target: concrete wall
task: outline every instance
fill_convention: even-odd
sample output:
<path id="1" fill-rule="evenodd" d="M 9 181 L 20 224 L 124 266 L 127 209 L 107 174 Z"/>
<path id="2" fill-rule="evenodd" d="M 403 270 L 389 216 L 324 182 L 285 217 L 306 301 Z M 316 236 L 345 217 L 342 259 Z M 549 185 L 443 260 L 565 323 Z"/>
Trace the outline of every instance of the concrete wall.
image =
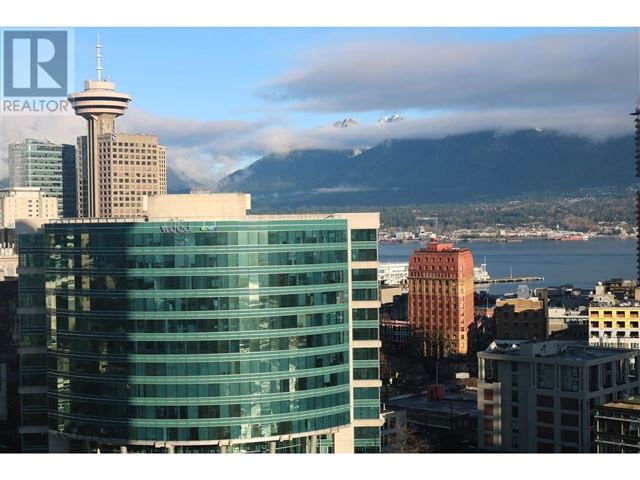
<path id="1" fill-rule="evenodd" d="M 156 195 L 144 197 L 143 209 L 150 218 L 173 218 L 188 219 L 209 218 L 217 216 L 224 217 L 244 217 L 251 206 L 251 195 L 241 193 L 225 193 L 223 194 L 178 194 Z"/>

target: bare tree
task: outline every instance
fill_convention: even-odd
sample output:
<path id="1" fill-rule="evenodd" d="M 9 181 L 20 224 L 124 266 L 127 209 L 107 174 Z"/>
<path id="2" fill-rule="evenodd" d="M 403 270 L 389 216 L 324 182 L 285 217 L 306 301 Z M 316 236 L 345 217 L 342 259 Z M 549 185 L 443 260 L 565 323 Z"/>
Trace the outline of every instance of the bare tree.
<path id="1" fill-rule="evenodd" d="M 432 447 L 428 440 L 418 432 L 414 426 L 410 424 L 405 424 L 403 425 L 399 425 L 395 428 L 392 439 L 390 443 L 390 449 L 391 453 L 428 453 L 432 451 Z"/>

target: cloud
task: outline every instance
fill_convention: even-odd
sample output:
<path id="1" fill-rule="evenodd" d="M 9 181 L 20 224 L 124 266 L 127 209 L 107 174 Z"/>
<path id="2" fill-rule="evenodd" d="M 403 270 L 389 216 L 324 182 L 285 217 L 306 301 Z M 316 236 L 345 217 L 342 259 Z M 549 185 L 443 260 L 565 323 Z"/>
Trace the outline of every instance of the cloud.
<path id="1" fill-rule="evenodd" d="M 639 46 L 638 31 L 614 31 L 536 38 L 500 43 L 469 43 L 363 42 L 330 46 L 309 53 L 302 64 L 261 86 L 259 92 L 275 116 L 256 121 L 198 120 L 157 114 L 132 107 L 115 123 L 119 131 L 157 134 L 161 143 L 167 146 L 169 167 L 200 184 L 209 184 L 267 154 L 308 148 L 352 149 L 372 146 L 386 139 L 409 138 L 436 138 L 482 130 L 510 130 L 540 128 L 575 134 L 597 140 L 633 132 L 633 123 L 628 114 L 638 94 L 638 70 Z M 45 138 L 58 143 L 74 143 L 77 136 L 85 133 L 84 119 L 70 115 L 3 115 L 0 127 L 0 179 L 9 175 L 6 166 L 8 144 L 28 137 Z M 287 115 L 293 110 L 313 112 L 347 112 L 358 120 L 357 112 L 402 112 L 411 109 L 402 122 L 362 124 L 357 128 L 338 129 L 328 126 L 296 129 Z"/>
<path id="2" fill-rule="evenodd" d="M 582 33 L 530 38 L 511 42 L 421 43 L 409 41 L 383 42 L 375 41 L 325 47 L 308 54 L 303 64 L 262 85 L 257 92 L 260 97 L 269 101 L 286 103 L 291 109 L 314 112 L 341 112 L 394 111 L 408 108 L 429 110 L 448 109 L 464 110 L 512 108 L 535 108 L 586 105 L 631 104 L 639 93 L 639 30 L 629 31 L 613 30 L 586 34 Z"/>

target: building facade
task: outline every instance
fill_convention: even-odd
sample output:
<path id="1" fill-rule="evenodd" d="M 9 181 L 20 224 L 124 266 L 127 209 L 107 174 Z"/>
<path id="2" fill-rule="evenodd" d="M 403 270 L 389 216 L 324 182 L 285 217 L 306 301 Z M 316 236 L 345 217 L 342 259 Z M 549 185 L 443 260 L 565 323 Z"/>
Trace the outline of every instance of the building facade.
<path id="1" fill-rule="evenodd" d="M 96 140 L 98 160 L 97 181 L 99 192 L 97 196 L 97 217 L 119 218 L 143 217 L 143 196 L 166 194 L 167 190 L 166 169 L 166 148 L 158 143 L 158 137 L 154 135 L 117 133 L 99 135 Z M 77 211 L 84 217 L 89 216 L 89 186 L 91 182 L 89 174 L 87 150 L 87 137 L 78 137 L 77 177 L 78 190 Z"/>
<path id="2" fill-rule="evenodd" d="M 38 187 L 16 187 L 14 188 L 4 189 L 0 190 L 0 227 L 4 229 L 15 229 L 16 220 L 29 218 L 45 220 L 59 218 L 59 206 L 57 197 L 49 196 Z"/>
<path id="3" fill-rule="evenodd" d="M 545 313 L 545 306 L 544 301 L 535 297 L 521 298 L 499 299 L 496 302 L 493 315 L 495 320 L 496 328 L 496 338 L 501 340 L 504 339 L 518 339 L 522 340 L 535 339 L 545 339 L 547 332 L 547 323 Z"/>
<path id="4" fill-rule="evenodd" d="M 606 307 L 596 306 L 589 306 L 589 345 L 617 348 L 628 348 L 640 350 L 640 303 L 636 301 Z"/>
<path id="5" fill-rule="evenodd" d="M 37 187 L 48 197 L 53 197 L 57 199 L 58 217 L 63 215 L 64 207 L 63 176 L 63 166 L 74 154 L 74 147 L 70 145 L 55 144 L 46 140 L 29 139 L 9 145 L 9 184 L 11 188 L 30 187 Z"/>
<path id="6" fill-rule="evenodd" d="M 630 115 L 634 116 L 635 130 L 635 150 L 636 172 L 636 178 L 640 178 L 640 105 L 637 105 L 634 111 Z M 636 194 L 637 229 L 637 283 L 640 287 L 640 190 Z"/>
<path id="7" fill-rule="evenodd" d="M 47 325 L 48 359 L 48 417 L 49 451 L 152 452 L 380 452 L 380 438 L 377 273 L 377 242 L 378 214 L 295 215 L 247 216 L 248 196 L 232 195 L 151 196 L 145 219 L 63 220 L 43 225 L 32 237 L 42 239 L 47 313 L 42 316 Z"/>
<path id="8" fill-rule="evenodd" d="M 426 248 L 416 250 L 409 259 L 409 285 L 408 314 L 410 326 L 413 335 L 421 339 L 423 356 L 445 356 L 449 354 L 464 355 L 467 351 L 467 330 L 474 320 L 474 279 L 472 254 L 468 249 L 454 248 L 452 244 L 439 243 L 433 238 Z"/>
<path id="9" fill-rule="evenodd" d="M 62 145 L 62 180 L 63 186 L 62 190 L 63 194 L 62 205 L 62 217 L 69 218 L 74 218 L 78 216 L 77 206 L 78 200 L 77 191 L 78 187 L 76 157 L 76 148 L 72 145 Z"/>
<path id="10" fill-rule="evenodd" d="M 596 408 L 596 435 L 597 453 L 640 453 L 640 398 L 634 397 L 620 401 L 607 403 Z"/>
<path id="11" fill-rule="evenodd" d="M 599 405 L 637 394 L 640 388 L 638 369 L 640 355 L 638 351 L 591 347 L 574 342 L 546 341 L 497 341 L 484 352 L 478 353 L 478 449 L 489 452 L 552 453 L 582 453 L 595 452 L 595 411 Z"/>

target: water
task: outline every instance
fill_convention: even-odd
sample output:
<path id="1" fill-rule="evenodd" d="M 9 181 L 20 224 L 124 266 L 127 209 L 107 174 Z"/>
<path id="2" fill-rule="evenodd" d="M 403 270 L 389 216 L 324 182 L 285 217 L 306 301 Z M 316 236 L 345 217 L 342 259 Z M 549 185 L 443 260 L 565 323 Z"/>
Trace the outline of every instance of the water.
<path id="1" fill-rule="evenodd" d="M 511 268 L 514 276 L 544 276 L 544 282 L 530 283 L 529 288 L 570 284 L 580 288 L 593 289 L 597 282 L 613 278 L 636 279 L 636 238 L 621 239 L 615 238 L 595 238 L 587 241 L 565 241 L 527 240 L 516 243 L 494 242 L 462 242 L 455 245 L 471 249 L 474 259 L 474 265 L 479 266 L 486 259 L 487 269 L 492 278 L 509 277 Z M 422 241 L 403 244 L 379 243 L 380 262 L 407 262 L 409 257 L 414 250 L 423 246 Z M 517 283 L 492 285 L 489 292 L 497 294 L 516 291 Z"/>

